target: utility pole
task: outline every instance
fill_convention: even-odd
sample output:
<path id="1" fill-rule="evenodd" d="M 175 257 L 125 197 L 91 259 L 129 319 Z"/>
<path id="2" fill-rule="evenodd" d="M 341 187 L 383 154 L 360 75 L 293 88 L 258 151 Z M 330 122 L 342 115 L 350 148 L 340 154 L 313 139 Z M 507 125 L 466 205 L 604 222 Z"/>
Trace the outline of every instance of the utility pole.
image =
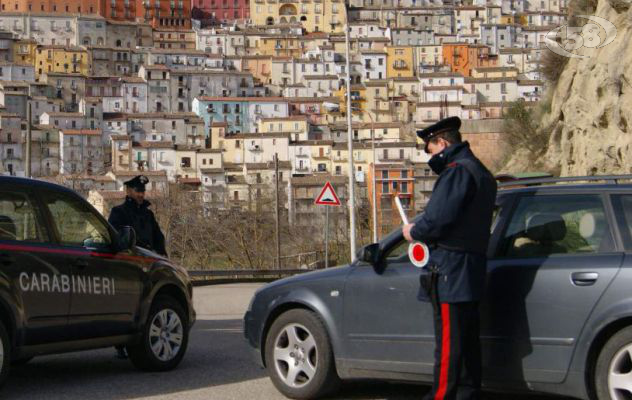
<path id="1" fill-rule="evenodd" d="M 372 178 L 372 197 L 373 205 L 372 209 L 373 229 L 373 243 L 378 243 L 378 236 L 377 213 L 377 198 L 376 194 L 377 190 L 376 183 L 376 159 L 375 148 L 374 127 L 374 123 L 375 122 L 371 121 L 372 124 L 371 129 L 371 136 L 372 158 L 373 165 Z"/>
<path id="2" fill-rule="evenodd" d="M 277 268 L 279 269 L 281 268 L 280 259 L 280 227 L 279 204 L 279 168 L 278 153 L 275 153 L 274 159 L 275 163 L 275 218 L 276 240 L 276 260 Z"/>
<path id="3" fill-rule="evenodd" d="M 32 137 L 31 128 L 32 123 L 31 110 L 31 103 L 29 98 L 27 96 L 27 126 L 26 141 L 25 152 L 26 150 L 25 159 L 25 175 L 27 178 L 31 178 L 31 135 Z"/>
<path id="4" fill-rule="evenodd" d="M 354 182 L 355 178 L 354 174 L 353 155 L 352 119 L 351 92 L 350 54 L 350 48 L 349 27 L 348 23 L 345 23 L 346 60 L 347 80 L 346 86 L 347 90 L 347 113 L 348 135 L 348 147 L 349 201 L 349 205 L 350 245 L 351 261 L 356 260 L 356 237 L 355 214 L 355 193 Z"/>

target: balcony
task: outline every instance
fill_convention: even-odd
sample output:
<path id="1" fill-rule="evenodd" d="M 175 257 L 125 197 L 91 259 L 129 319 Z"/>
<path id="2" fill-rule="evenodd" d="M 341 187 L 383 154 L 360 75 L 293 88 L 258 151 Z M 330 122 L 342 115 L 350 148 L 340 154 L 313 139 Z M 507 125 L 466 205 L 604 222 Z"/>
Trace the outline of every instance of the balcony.
<path id="1" fill-rule="evenodd" d="M 342 155 L 336 155 L 333 157 L 334 161 L 339 162 L 343 162 L 348 160 L 348 158 L 346 154 Z"/>
<path id="2" fill-rule="evenodd" d="M 309 168 L 306 166 L 297 166 L 295 169 L 296 172 L 301 172 L 305 173 L 309 172 Z M 310 197 L 311 199 L 311 196 Z"/>
<path id="3" fill-rule="evenodd" d="M 150 87 L 150 92 L 153 93 L 157 93 L 162 94 L 167 92 L 167 87 L 153 86 Z"/>
<path id="4" fill-rule="evenodd" d="M 255 152 L 262 152 L 263 150 L 260 145 L 250 145 L 247 147 L 248 151 Z"/>
<path id="5" fill-rule="evenodd" d="M 399 70 L 403 70 L 408 68 L 406 63 L 402 61 L 403 62 L 394 62 L 393 64 L 393 68 Z"/>

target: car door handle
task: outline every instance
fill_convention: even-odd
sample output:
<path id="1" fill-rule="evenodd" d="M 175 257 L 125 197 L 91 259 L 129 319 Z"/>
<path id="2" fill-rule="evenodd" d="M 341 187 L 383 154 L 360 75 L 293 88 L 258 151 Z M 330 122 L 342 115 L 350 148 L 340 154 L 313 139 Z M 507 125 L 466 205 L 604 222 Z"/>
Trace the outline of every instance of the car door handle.
<path id="1" fill-rule="evenodd" d="M 79 269 L 83 269 L 87 267 L 88 265 L 88 261 L 84 259 L 80 258 L 75 260 L 74 266 L 78 268 Z"/>
<path id="2" fill-rule="evenodd" d="M 7 266 L 12 264 L 14 261 L 14 260 L 13 256 L 7 253 L 0 253 L 0 264 Z"/>
<path id="3" fill-rule="evenodd" d="M 595 272 L 576 272 L 571 274 L 571 278 L 573 282 L 576 286 L 588 286 L 592 285 L 597 281 L 599 274 Z"/>

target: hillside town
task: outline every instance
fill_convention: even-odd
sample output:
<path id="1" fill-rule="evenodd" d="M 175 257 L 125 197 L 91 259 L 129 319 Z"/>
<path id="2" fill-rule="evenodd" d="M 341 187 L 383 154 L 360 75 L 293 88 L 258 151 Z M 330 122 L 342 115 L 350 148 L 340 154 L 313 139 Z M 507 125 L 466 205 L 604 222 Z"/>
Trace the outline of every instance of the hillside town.
<path id="1" fill-rule="evenodd" d="M 311 206 L 324 183 L 330 181 L 344 204 L 349 174 L 354 174 L 361 204 L 377 203 L 380 232 L 388 232 L 398 220 L 393 200 L 397 194 L 411 215 L 424 208 L 435 179 L 427 164 L 428 158 L 414 132 L 452 114 L 463 119 L 462 132 L 478 156 L 492 169 L 500 160 L 503 110 L 516 100 L 535 105 L 545 89 L 539 66 L 546 33 L 567 20 L 567 0 L 349 0 L 70 0 L 62 3 L 50 0 L 0 0 L 0 130 L 1 174 L 56 181 L 81 192 L 104 214 L 125 197 L 123 182 L 140 173 L 149 177 L 148 197 L 166 196 L 173 186 L 194 193 L 207 211 L 245 209 L 277 186 L 282 193 L 282 207 L 293 224 L 309 226 L 322 213 Z M 347 112 L 352 118 L 353 154 L 349 155 Z M 350 79 L 351 110 L 347 109 L 347 75 Z M 348 157 L 353 156 L 354 171 L 349 171 Z M 349 31 L 348 51 L 344 27 Z"/>

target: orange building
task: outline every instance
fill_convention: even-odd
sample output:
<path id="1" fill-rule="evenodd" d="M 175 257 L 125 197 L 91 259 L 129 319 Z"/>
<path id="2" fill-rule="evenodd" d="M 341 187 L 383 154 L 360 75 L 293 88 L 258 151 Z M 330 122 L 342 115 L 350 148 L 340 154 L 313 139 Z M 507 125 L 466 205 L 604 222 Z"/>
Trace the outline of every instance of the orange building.
<path id="1" fill-rule="evenodd" d="M 414 164 L 407 162 L 403 163 L 381 164 L 372 165 L 369 169 L 368 180 L 367 184 L 369 200 L 372 207 L 373 197 L 373 175 L 375 172 L 376 190 L 377 216 L 377 226 L 380 238 L 403 224 L 396 205 L 395 198 L 399 197 L 409 220 L 413 218 L 415 214 L 414 208 L 415 204 L 414 195 L 415 191 Z"/>
<path id="2" fill-rule="evenodd" d="M 466 77 L 471 76 L 472 68 L 498 66 L 498 56 L 489 55 L 490 47 L 479 44 L 457 43 L 444 43 L 442 46 L 444 63 L 450 65 L 452 72 L 457 72 Z"/>
<path id="3" fill-rule="evenodd" d="M 19 12 L 23 13 L 32 12 L 59 13 L 99 14 L 101 8 L 100 4 L 102 0 L 70 0 L 62 2 L 58 0 L 0 0 L 0 10 L 7 12 Z"/>
<path id="4" fill-rule="evenodd" d="M 111 20 L 148 23 L 154 28 L 162 27 L 166 28 L 187 29 L 191 28 L 191 0 L 70 0 L 62 2 L 58 0 L 0 0 L 0 11 L 9 12 L 20 12 L 24 13 L 31 12 L 60 13 L 97 14 Z"/>
<path id="5" fill-rule="evenodd" d="M 187 29 L 191 28 L 191 0 L 102 0 L 101 15 L 108 19 L 115 20 L 134 21 L 148 23 L 154 28 L 178 28 Z"/>

